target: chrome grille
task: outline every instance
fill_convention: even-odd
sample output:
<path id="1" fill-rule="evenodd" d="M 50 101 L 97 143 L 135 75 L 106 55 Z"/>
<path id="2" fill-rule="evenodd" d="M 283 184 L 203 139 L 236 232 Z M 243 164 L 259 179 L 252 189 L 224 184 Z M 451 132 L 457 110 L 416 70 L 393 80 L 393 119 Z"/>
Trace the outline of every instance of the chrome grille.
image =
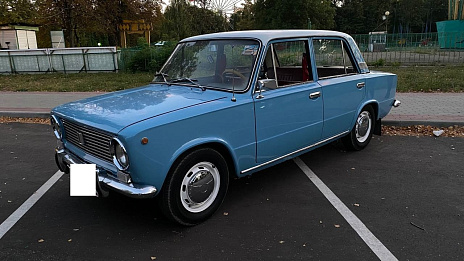
<path id="1" fill-rule="evenodd" d="M 105 161 L 112 162 L 112 156 L 110 155 L 109 146 L 111 140 L 113 136 L 111 134 L 94 129 L 81 125 L 75 123 L 67 120 L 62 120 L 64 129 L 64 136 L 67 141 L 86 152 Z"/>

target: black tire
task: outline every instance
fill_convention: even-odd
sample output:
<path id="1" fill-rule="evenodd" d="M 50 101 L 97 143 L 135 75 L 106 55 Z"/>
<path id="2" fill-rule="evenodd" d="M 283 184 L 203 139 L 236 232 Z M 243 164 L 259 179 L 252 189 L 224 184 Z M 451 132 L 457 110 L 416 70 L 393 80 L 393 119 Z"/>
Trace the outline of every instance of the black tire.
<path id="1" fill-rule="evenodd" d="M 212 216 L 224 200 L 227 190 L 229 182 L 229 170 L 226 161 L 222 155 L 214 149 L 208 148 L 203 148 L 194 151 L 185 156 L 177 165 L 173 167 L 166 179 L 159 199 L 161 208 L 165 216 L 174 221 L 182 225 L 191 226 L 198 224 Z"/>
<path id="2" fill-rule="evenodd" d="M 354 127 L 348 135 L 342 138 L 342 141 L 344 145 L 348 150 L 352 150 L 357 151 L 364 149 L 369 143 L 372 137 L 375 126 L 374 111 L 371 106 L 365 106 L 361 111 L 357 117 Z"/>

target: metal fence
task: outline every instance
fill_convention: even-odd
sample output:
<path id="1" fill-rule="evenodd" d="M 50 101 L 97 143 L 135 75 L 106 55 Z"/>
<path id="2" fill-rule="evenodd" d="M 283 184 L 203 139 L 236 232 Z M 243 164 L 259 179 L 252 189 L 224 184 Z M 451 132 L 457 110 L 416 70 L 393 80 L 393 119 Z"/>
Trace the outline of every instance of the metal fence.
<path id="1" fill-rule="evenodd" d="M 377 65 L 438 65 L 442 64 L 459 65 L 464 65 L 464 32 L 449 32 L 445 33 L 403 34 L 387 34 L 384 40 L 376 43 L 372 36 L 368 34 L 358 35 L 352 35 L 359 47 L 367 63 Z M 377 48 L 373 47 L 375 44 Z"/>
<path id="2" fill-rule="evenodd" d="M 0 74 L 62 72 L 66 73 L 79 72 L 115 72 L 120 69 L 127 70 L 130 64 L 136 70 L 149 70 L 160 66 L 168 56 L 172 48 L 157 48 L 138 54 L 145 49 L 122 49 L 118 52 L 115 47 L 84 47 L 82 48 L 58 48 L 27 50 L 0 50 Z M 406 34 L 386 34 L 384 40 L 377 42 L 370 34 L 353 35 L 366 61 L 370 65 L 452 65 L 464 65 L 464 32 L 448 33 Z M 140 57 L 135 60 L 137 53 Z M 378 48 L 373 48 L 374 43 Z"/>
<path id="3" fill-rule="evenodd" d="M 54 48 L 27 50 L 0 50 L 0 73 L 4 74 L 27 73 L 35 73 L 58 72 L 68 73 L 83 72 L 116 72 L 118 69 L 118 63 L 116 47 L 84 47 L 82 48 Z"/>

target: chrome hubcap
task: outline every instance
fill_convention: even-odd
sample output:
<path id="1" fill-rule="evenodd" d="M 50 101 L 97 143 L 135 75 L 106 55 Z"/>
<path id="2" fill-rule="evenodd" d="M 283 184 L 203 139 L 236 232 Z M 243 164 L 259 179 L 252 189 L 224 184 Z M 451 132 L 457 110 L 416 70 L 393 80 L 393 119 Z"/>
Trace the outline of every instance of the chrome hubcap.
<path id="1" fill-rule="evenodd" d="M 213 203 L 217 196 L 220 184 L 220 179 L 219 172 L 215 165 L 209 162 L 200 162 L 192 167 L 186 174 L 183 179 L 180 191 L 181 201 L 186 210 L 193 213 L 197 213 L 205 210 Z"/>
<path id="2" fill-rule="evenodd" d="M 356 138 L 360 143 L 365 142 L 368 138 L 371 130 L 372 122 L 370 117 L 370 113 L 366 111 L 362 111 L 364 112 L 360 113 L 357 119 L 356 124 Z"/>

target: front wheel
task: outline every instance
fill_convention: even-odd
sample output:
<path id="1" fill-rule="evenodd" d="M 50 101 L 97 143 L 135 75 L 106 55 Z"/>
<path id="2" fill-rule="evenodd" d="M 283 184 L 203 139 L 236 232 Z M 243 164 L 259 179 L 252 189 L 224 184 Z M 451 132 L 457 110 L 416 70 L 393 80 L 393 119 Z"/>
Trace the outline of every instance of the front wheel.
<path id="1" fill-rule="evenodd" d="M 207 219 L 218 209 L 225 197 L 227 191 L 229 180 L 229 172 L 227 164 L 225 160 L 221 154 L 215 150 L 210 148 L 204 148 L 192 152 L 183 158 L 177 166 L 174 166 L 173 170 L 168 176 L 160 196 L 161 209 L 167 217 L 180 224 L 189 226 L 197 224 Z"/>
<path id="2" fill-rule="evenodd" d="M 356 150 L 358 151 L 363 149 L 367 146 L 371 139 L 373 134 L 375 121 L 374 118 L 374 112 L 371 106 L 367 106 L 362 109 L 357 118 L 354 126 L 349 135 L 342 138 L 342 141 L 346 148 L 350 150 Z"/>

